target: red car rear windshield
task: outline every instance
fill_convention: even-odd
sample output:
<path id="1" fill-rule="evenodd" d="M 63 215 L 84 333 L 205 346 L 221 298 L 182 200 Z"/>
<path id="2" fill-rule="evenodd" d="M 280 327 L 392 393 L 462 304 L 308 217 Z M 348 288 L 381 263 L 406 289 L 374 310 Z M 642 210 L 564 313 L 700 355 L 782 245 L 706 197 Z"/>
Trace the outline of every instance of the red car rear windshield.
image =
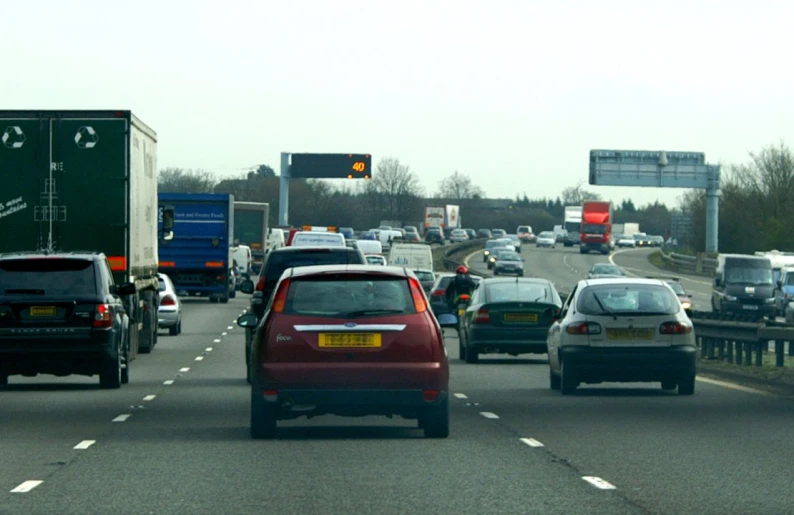
<path id="1" fill-rule="evenodd" d="M 294 280 L 290 283 L 283 314 L 318 317 L 353 318 L 369 316 L 382 316 L 412 314 L 416 312 L 408 281 L 402 278 L 383 278 L 364 276 L 337 278 L 309 278 Z"/>
<path id="2" fill-rule="evenodd" d="M 0 260 L 0 291 L 5 295 L 44 295 L 51 296 L 96 295 L 97 289 L 92 260 L 82 259 L 39 258 Z"/>

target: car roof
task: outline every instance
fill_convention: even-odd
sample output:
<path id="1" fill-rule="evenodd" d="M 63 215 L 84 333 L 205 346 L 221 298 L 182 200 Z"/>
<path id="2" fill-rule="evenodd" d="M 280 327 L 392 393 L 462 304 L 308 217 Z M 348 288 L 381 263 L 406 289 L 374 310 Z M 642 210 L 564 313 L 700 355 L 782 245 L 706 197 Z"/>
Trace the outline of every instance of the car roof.
<path id="1" fill-rule="evenodd" d="M 408 277 L 412 275 L 410 271 L 404 267 L 390 266 L 382 266 L 374 267 L 370 265 L 359 264 L 341 265 L 314 265 L 291 268 L 290 277 L 294 278 L 326 274 L 338 274 L 342 273 L 372 275 L 384 275 L 396 277 Z"/>
<path id="2" fill-rule="evenodd" d="M 321 250 L 319 249 L 328 250 L 334 252 L 357 252 L 357 249 L 345 246 L 330 246 L 314 245 L 310 246 L 289 246 L 271 250 L 270 253 L 300 252 L 316 250 Z"/>
<path id="3" fill-rule="evenodd" d="M 85 251 L 63 252 L 29 251 L 21 251 L 17 252 L 0 253 L 0 260 L 13 259 L 17 259 L 29 257 L 67 258 L 74 259 L 94 260 L 98 258 L 105 258 L 104 254 L 99 252 Z"/>
<path id="4" fill-rule="evenodd" d="M 547 285 L 551 283 L 549 280 L 543 278 L 529 277 L 490 277 L 483 279 L 483 284 L 506 283 L 530 283 Z"/>
<path id="5" fill-rule="evenodd" d="M 665 285 L 664 281 L 656 279 L 637 278 L 615 277 L 605 278 L 588 279 L 580 281 L 580 284 L 584 284 L 586 286 L 609 285 L 629 284 L 660 285 Z"/>

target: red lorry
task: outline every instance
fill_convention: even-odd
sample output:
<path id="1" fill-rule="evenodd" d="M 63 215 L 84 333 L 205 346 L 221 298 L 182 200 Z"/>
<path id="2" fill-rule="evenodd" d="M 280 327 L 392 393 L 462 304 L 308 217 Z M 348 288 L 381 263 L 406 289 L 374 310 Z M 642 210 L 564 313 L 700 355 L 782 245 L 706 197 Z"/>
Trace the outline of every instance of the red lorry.
<path id="1" fill-rule="evenodd" d="M 580 253 L 585 254 L 594 250 L 606 255 L 611 251 L 611 230 L 613 215 L 612 202 L 592 201 L 583 202 L 581 231 L 580 234 Z"/>

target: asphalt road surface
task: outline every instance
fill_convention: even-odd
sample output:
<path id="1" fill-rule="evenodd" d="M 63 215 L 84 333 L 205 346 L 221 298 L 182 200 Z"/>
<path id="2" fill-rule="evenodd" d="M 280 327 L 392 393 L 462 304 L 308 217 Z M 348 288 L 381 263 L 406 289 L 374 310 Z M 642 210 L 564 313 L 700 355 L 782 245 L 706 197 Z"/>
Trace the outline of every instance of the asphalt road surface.
<path id="1" fill-rule="evenodd" d="M 322 417 L 280 423 L 276 441 L 255 441 L 249 438 L 249 387 L 245 380 L 242 330 L 232 323 L 248 304 L 244 294 L 224 305 L 186 300 L 182 336 L 161 335 L 153 354 L 140 356 L 132 365 L 131 383 L 115 391 L 99 390 L 97 378 L 11 377 L 8 389 L 0 392 L 0 514 L 292 513 L 585 514 L 787 513 L 794 504 L 791 470 L 794 442 L 791 437 L 792 404 L 781 399 L 699 382 L 694 397 L 679 397 L 652 385 L 585 385 L 578 396 L 564 397 L 549 389 L 546 356 L 507 358 L 485 355 L 482 364 L 468 365 L 458 360 L 458 344 L 453 331 L 446 331 L 451 365 L 451 436 L 442 440 L 425 439 L 413 422 L 399 419 Z M 540 252 L 526 249 L 527 262 L 562 285 L 572 282 L 598 258 L 559 249 Z"/>

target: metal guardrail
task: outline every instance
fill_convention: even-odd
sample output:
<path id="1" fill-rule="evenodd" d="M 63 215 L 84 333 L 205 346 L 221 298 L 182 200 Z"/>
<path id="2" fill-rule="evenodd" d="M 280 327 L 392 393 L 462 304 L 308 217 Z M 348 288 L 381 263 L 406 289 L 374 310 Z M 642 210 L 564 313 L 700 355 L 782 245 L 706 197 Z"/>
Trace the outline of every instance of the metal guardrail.
<path id="1" fill-rule="evenodd" d="M 465 253 L 467 254 L 476 250 L 483 249 L 487 239 L 476 239 L 450 245 L 444 250 L 443 259 L 444 268 L 448 271 L 454 271 L 456 268 L 465 263 L 455 258 L 459 255 Z M 470 269 L 469 271 L 470 275 L 474 275 L 482 277 L 486 277 L 486 275 Z"/>
<path id="2" fill-rule="evenodd" d="M 686 255 L 674 253 L 665 253 L 663 249 L 660 253 L 662 261 L 668 266 L 673 268 L 677 271 L 682 272 L 710 277 L 714 276 L 717 265 L 717 260 L 712 258 L 708 258 L 700 254 L 696 256 Z"/>

